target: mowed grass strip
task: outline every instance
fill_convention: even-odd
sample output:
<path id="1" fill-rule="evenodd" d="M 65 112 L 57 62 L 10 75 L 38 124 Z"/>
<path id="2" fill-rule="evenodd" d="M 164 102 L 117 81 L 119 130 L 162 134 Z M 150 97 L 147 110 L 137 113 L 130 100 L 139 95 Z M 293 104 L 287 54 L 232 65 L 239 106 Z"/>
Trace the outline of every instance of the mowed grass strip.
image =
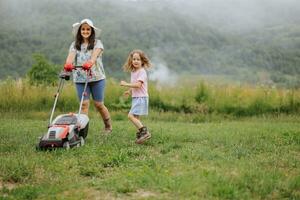
<path id="1" fill-rule="evenodd" d="M 299 118 L 273 119 L 252 118 L 248 120 L 223 121 L 204 123 L 191 123 L 145 120 L 153 136 L 151 140 L 142 145 L 135 145 L 135 128 L 126 120 L 114 120 L 114 129 L 112 135 L 108 136 L 101 135 L 100 131 L 103 127 L 101 120 L 94 114 L 90 122 L 90 130 L 84 147 L 72 149 L 68 151 L 63 150 L 39 152 L 34 149 L 39 137 L 47 130 L 47 120 L 36 118 L 17 118 L 1 116 L 0 121 L 0 165 L 1 197 L 5 199 L 151 199 L 280 199 L 300 199 L 300 127 Z"/>

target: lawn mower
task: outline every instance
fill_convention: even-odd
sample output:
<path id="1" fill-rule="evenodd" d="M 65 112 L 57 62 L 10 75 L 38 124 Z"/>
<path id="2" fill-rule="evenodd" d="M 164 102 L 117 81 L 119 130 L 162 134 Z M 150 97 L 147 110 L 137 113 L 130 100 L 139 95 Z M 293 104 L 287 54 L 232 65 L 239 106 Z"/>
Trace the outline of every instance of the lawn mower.
<path id="1" fill-rule="evenodd" d="M 70 79 L 71 72 L 62 71 L 59 76 L 60 80 L 58 88 L 56 93 L 53 107 L 51 113 L 47 133 L 40 137 L 38 144 L 36 146 L 36 150 L 43 150 L 60 148 L 69 149 L 73 147 L 78 147 L 83 146 L 85 142 L 85 138 L 87 137 L 89 124 L 89 119 L 87 115 L 81 114 L 81 110 L 83 102 L 84 97 L 86 94 L 86 90 L 88 82 L 88 71 L 86 71 L 86 79 L 83 92 L 81 98 L 78 114 L 72 113 L 59 115 L 52 121 L 58 98 L 63 87 L 64 81 Z M 81 66 L 76 66 L 74 70 L 75 70 Z"/>

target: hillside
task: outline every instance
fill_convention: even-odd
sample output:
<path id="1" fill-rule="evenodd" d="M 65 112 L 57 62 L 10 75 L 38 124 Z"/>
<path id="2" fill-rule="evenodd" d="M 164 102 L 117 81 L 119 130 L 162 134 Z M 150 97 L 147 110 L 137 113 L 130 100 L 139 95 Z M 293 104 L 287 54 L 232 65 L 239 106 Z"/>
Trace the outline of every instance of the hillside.
<path id="1" fill-rule="evenodd" d="M 68 0 L 64 1 L 52 0 L 39 1 L 35 0 L 26 1 L 8 0 L 0 0 L 0 47 L 0 78 L 4 80 L 7 76 L 18 77 L 23 77 L 34 62 L 31 54 L 38 53 L 42 54 L 53 63 L 57 65 L 63 65 L 70 43 L 72 42 L 71 25 L 83 18 L 91 18 L 102 31 L 101 39 L 105 46 L 104 63 L 107 73 L 114 77 L 119 77 L 123 75 L 121 67 L 129 51 L 136 48 L 144 49 L 150 56 L 154 63 L 164 63 L 172 70 L 178 73 L 197 74 L 219 74 L 229 76 L 250 82 L 264 81 L 289 86 L 300 86 L 300 39 L 299 4 L 295 1 L 273 1 L 267 0 L 262 3 L 255 0 L 256 4 L 248 5 L 250 1 L 245 0 L 238 4 L 236 0 L 232 0 L 225 6 L 218 0 L 210 2 L 206 0 L 196 1 L 192 0 L 185 4 L 180 0 L 150 1 L 94 0 L 80 1 Z M 266 15 L 258 15 L 268 11 Z"/>

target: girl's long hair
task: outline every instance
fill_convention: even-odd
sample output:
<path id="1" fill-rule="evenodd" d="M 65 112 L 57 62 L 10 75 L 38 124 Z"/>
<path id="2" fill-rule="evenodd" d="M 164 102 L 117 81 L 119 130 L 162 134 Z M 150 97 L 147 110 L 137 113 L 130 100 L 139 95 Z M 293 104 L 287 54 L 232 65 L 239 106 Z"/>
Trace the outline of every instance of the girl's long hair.
<path id="1" fill-rule="evenodd" d="M 82 44 L 84 40 L 81 34 L 81 25 L 78 29 L 76 36 L 75 44 L 75 48 L 79 51 L 81 50 L 81 44 Z M 92 50 L 94 48 L 95 38 L 95 31 L 93 27 L 91 27 L 92 32 L 91 33 L 90 37 L 88 39 L 88 45 L 87 50 Z"/>
<path id="2" fill-rule="evenodd" d="M 134 54 L 137 53 L 139 54 L 142 62 L 142 67 L 147 69 L 151 67 L 152 66 L 149 59 L 145 53 L 142 50 L 136 49 L 132 51 L 131 51 L 126 61 L 123 66 L 123 70 L 129 72 L 131 72 L 135 70 L 135 69 L 132 63 L 133 57 Z"/>

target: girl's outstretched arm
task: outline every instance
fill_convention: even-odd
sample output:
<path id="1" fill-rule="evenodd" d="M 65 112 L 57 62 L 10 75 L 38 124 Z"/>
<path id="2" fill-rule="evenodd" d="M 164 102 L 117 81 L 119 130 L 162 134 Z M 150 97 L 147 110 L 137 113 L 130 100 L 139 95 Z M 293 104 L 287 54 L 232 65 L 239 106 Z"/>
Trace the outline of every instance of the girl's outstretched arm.
<path id="1" fill-rule="evenodd" d="M 140 88 L 142 86 L 142 82 L 140 81 L 139 81 L 135 83 L 128 83 L 125 81 L 121 81 L 120 84 L 122 86 L 132 88 Z"/>

